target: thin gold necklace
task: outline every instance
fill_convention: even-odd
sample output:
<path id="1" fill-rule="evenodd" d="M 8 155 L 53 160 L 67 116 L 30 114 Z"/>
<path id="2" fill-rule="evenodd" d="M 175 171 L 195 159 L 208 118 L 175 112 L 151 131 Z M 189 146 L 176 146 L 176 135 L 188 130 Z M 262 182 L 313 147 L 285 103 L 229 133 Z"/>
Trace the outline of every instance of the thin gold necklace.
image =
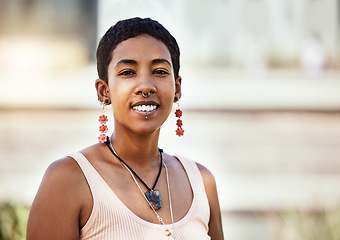
<path id="1" fill-rule="evenodd" d="M 122 164 L 128 171 L 139 189 L 145 199 L 155 214 L 158 220 L 165 228 L 165 233 L 166 237 L 171 235 L 173 239 L 176 239 L 174 235 L 174 223 L 172 205 L 170 187 L 168 172 L 167 166 L 166 165 L 164 161 L 161 162 L 163 165 L 165 169 L 166 175 L 167 187 L 169 198 L 169 206 L 172 224 L 172 231 L 167 227 L 162 218 L 156 211 L 153 205 L 149 200 L 145 194 L 144 194 L 133 173 L 130 168 L 131 167 L 128 167 L 124 161 L 121 161 L 119 157 L 118 158 Z M 108 146 L 108 147 L 114 155 L 116 157 L 118 156 L 113 147 L 111 140 L 108 138 L 106 143 L 110 143 L 106 145 Z M 161 149 L 160 154 L 162 154 L 162 150 Z"/>

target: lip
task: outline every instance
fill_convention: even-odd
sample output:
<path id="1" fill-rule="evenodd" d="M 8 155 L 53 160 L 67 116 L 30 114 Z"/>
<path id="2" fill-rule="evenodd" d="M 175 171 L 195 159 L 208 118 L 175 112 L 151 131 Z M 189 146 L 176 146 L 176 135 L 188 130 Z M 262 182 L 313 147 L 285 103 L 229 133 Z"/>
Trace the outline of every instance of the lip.
<path id="1" fill-rule="evenodd" d="M 137 102 L 131 105 L 131 108 L 135 113 L 140 114 L 144 117 L 147 116 L 154 114 L 157 110 L 159 107 L 161 105 L 154 101 L 140 101 L 138 102 Z M 157 106 L 156 109 L 155 109 L 151 111 L 140 111 L 132 108 L 135 106 L 140 106 L 142 105 L 155 105 Z"/>
<path id="2" fill-rule="evenodd" d="M 157 102 L 153 101 L 140 101 L 138 102 L 137 102 L 131 105 L 131 108 L 135 107 L 133 106 L 146 105 L 157 105 L 155 106 L 159 107 L 159 104 Z"/>

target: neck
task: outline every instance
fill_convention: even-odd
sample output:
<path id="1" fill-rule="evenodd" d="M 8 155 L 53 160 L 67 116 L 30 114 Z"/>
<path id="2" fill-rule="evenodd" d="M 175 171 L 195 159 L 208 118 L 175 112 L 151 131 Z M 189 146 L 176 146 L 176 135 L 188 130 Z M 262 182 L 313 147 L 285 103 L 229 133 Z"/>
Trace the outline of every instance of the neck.
<path id="1" fill-rule="evenodd" d="M 117 153 L 126 163 L 137 166 L 142 167 L 147 167 L 154 164 L 158 165 L 159 163 L 158 146 L 159 130 L 153 134 L 145 135 L 140 135 L 128 133 L 117 130 L 115 130 L 110 139 L 111 142 L 114 149 Z"/>

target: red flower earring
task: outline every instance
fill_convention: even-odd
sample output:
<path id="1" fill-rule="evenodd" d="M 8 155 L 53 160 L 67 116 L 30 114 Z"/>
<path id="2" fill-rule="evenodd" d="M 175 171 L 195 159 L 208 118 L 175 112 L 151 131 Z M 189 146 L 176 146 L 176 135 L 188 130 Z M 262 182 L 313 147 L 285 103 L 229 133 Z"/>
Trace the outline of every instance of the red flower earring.
<path id="1" fill-rule="evenodd" d="M 174 98 L 176 103 L 177 103 L 177 108 L 175 112 L 175 116 L 178 118 L 176 122 L 177 127 L 176 134 L 177 135 L 180 137 L 181 136 L 183 136 L 184 132 L 183 128 L 182 130 L 182 124 L 183 126 L 182 120 L 179 118 L 182 116 L 182 112 L 179 107 L 179 101 L 178 103 L 179 98 L 177 96 Z"/>
<path id="2" fill-rule="evenodd" d="M 107 133 L 108 128 L 106 124 L 106 123 L 108 120 L 107 116 L 104 114 L 105 110 L 105 105 L 109 103 L 109 101 L 108 99 L 104 99 L 106 100 L 102 102 L 104 103 L 100 103 L 103 105 L 103 113 L 100 117 L 99 115 L 99 122 L 102 124 L 99 127 L 100 134 L 98 138 L 99 142 L 102 143 L 106 142 L 107 140 L 106 131 Z"/>

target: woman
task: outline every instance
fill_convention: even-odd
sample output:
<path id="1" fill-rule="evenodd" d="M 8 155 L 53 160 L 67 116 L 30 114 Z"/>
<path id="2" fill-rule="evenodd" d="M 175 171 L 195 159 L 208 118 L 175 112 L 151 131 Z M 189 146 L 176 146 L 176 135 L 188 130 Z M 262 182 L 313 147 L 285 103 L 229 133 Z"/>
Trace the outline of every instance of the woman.
<path id="1" fill-rule="evenodd" d="M 42 239 L 130 239 L 191 239 L 195 240 L 211 239 L 216 240 L 223 239 L 219 206 L 215 182 L 211 173 L 201 165 L 190 160 L 166 154 L 158 146 L 160 128 L 170 114 L 173 104 L 181 98 L 181 78 L 179 74 L 179 50 L 176 40 L 160 23 L 150 19 L 133 18 L 121 21 L 107 31 L 99 43 L 97 51 L 97 66 L 99 77 L 95 84 L 99 101 L 105 106 L 111 105 L 113 109 L 114 131 L 111 137 L 106 137 L 106 116 L 100 116 L 101 128 L 100 143 L 96 144 L 53 163 L 48 167 L 31 209 L 27 231 L 27 239 L 37 240 Z M 177 135 L 184 135 L 179 110 Z"/>

